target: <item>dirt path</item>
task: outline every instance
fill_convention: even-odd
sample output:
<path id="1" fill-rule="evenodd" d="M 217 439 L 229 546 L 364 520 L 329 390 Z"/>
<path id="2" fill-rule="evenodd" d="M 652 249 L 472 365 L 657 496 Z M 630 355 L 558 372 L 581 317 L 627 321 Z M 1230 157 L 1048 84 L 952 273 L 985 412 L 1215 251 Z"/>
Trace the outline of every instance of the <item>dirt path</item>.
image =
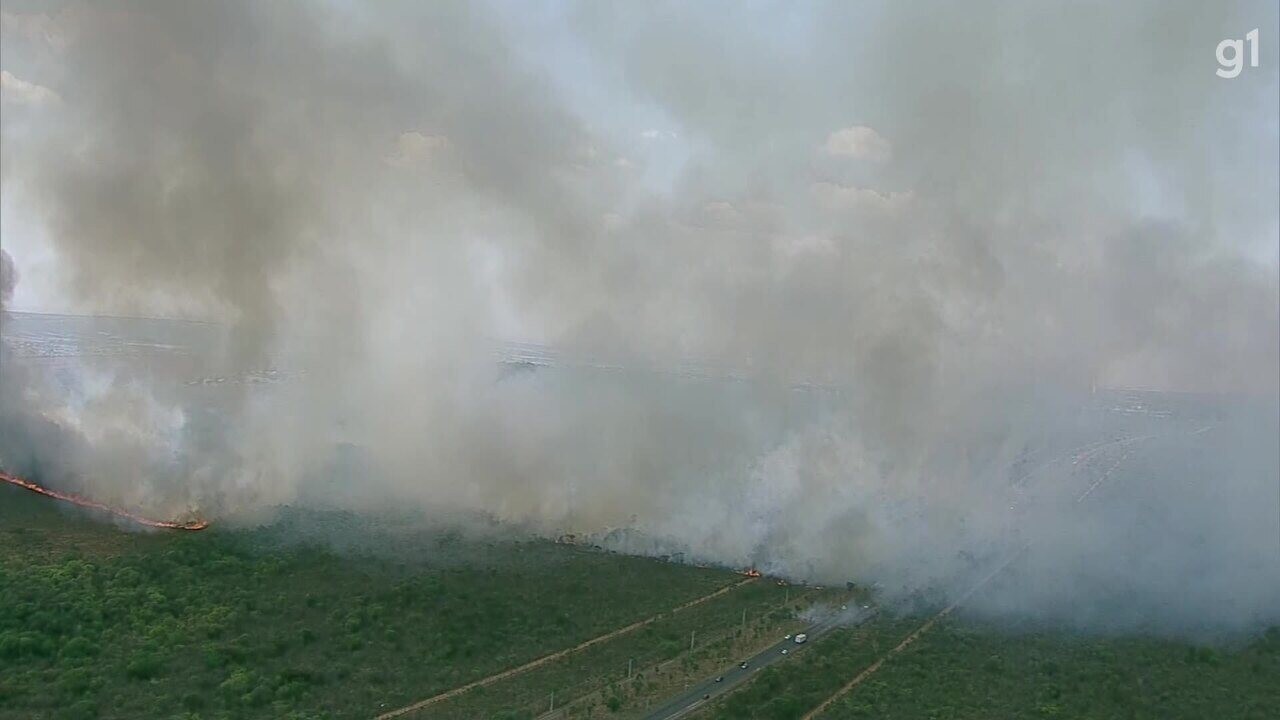
<path id="1" fill-rule="evenodd" d="M 524 664 L 452 689 L 401 708 L 378 715 L 375 720 L 388 720 L 403 716 L 457 696 L 475 688 L 482 687 L 513 677 L 572 654 L 632 632 L 651 624 L 664 617 L 704 603 L 753 581 L 758 578 L 746 578 L 715 591 L 653 616 L 636 622 L 566 649 L 544 656 Z"/>

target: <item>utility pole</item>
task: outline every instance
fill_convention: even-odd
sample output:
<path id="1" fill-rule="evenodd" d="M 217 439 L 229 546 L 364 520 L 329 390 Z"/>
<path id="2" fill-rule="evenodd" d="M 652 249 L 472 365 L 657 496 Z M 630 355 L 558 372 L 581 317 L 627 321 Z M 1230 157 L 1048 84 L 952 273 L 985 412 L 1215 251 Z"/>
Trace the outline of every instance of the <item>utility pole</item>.
<path id="1" fill-rule="evenodd" d="M 554 711 L 554 691 L 551 691 L 550 696 L 550 708 L 549 713 Z"/>
<path id="2" fill-rule="evenodd" d="M 742 613 L 742 627 L 745 631 L 746 612 L 746 608 L 743 608 Z"/>
<path id="3" fill-rule="evenodd" d="M 627 679 L 630 680 L 632 676 L 633 658 L 628 658 L 628 664 Z"/>
<path id="4" fill-rule="evenodd" d="M 696 631 L 691 631 L 690 648 L 691 652 L 694 648 L 694 643 Z"/>

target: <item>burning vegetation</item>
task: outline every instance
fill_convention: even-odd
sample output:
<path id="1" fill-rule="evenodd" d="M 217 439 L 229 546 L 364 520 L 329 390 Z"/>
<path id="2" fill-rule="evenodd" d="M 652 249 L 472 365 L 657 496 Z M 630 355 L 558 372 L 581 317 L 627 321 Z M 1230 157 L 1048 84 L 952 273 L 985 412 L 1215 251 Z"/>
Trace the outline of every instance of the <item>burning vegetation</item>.
<path id="1" fill-rule="evenodd" d="M 194 519 L 182 521 L 157 520 L 141 516 L 124 509 L 112 506 L 73 494 L 61 492 L 43 487 L 33 482 L 0 471 L 0 480 L 50 498 L 71 503 L 78 506 L 103 511 L 145 526 L 164 529 L 191 531 L 203 530 L 209 526 L 209 522 L 202 519 Z"/>

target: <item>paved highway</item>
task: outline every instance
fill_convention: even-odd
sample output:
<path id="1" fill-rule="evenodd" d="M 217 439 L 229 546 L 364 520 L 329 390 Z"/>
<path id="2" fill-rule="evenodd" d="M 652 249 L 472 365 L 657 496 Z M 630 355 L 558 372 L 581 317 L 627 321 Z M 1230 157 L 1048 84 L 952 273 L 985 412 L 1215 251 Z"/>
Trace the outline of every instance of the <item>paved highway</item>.
<path id="1" fill-rule="evenodd" d="M 835 613 L 831 617 L 813 624 L 801 631 L 808 635 L 808 642 L 798 645 L 791 639 L 783 639 L 748 659 L 747 668 L 743 669 L 736 663 L 714 676 L 690 687 L 682 693 L 670 699 L 646 716 L 646 720 L 672 720 L 685 717 L 712 700 L 731 691 L 751 679 L 755 673 L 772 664 L 788 659 L 797 653 L 802 652 L 814 642 L 838 627 L 861 624 L 875 615 L 874 611 L 853 609 Z M 783 649 L 789 650 L 787 655 L 782 654 Z M 716 683 L 716 676 L 724 678 Z"/>

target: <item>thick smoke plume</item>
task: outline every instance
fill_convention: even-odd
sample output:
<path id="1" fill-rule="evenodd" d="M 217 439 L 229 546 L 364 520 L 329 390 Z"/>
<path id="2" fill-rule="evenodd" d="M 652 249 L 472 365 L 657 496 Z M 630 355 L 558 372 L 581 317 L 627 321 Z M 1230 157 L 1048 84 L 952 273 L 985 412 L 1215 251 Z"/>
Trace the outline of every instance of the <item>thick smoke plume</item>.
<path id="1" fill-rule="evenodd" d="M 5 203 L 38 220 L 63 282 L 61 300 L 87 312 L 198 318 L 226 328 L 216 351 L 160 368 L 83 367 L 59 384 L 5 361 L 0 459 L 125 502 L 232 518 L 285 502 L 325 502 L 374 509 L 417 503 L 436 512 L 480 512 L 548 534 L 576 531 L 633 552 L 674 553 L 806 578 L 878 582 L 887 597 L 956 596 L 980 566 L 1025 547 L 1026 558 L 977 609 L 1096 627 L 1243 630 L 1279 619 L 1277 404 L 1277 63 L 1274 43 L 1261 46 L 1262 63 L 1229 82 L 1214 76 L 1217 41 L 1276 23 L 1274 4 L 1146 3 L 1107 6 L 879 3 L 785 8 L 581 3 L 556 6 L 553 35 L 530 32 L 548 20 L 514 4 L 69 3 L 8 8 L 3 15 Z M 496 361 L 504 339 L 535 339 L 556 349 L 557 367 L 519 373 Z M 1100 385 L 1185 392 L 1174 413 L 1090 394 Z M 236 382 L 194 399 L 178 378 L 278 372 L 290 380 L 268 387 Z M 651 117 L 661 129 L 629 126 L 613 102 Z"/>

